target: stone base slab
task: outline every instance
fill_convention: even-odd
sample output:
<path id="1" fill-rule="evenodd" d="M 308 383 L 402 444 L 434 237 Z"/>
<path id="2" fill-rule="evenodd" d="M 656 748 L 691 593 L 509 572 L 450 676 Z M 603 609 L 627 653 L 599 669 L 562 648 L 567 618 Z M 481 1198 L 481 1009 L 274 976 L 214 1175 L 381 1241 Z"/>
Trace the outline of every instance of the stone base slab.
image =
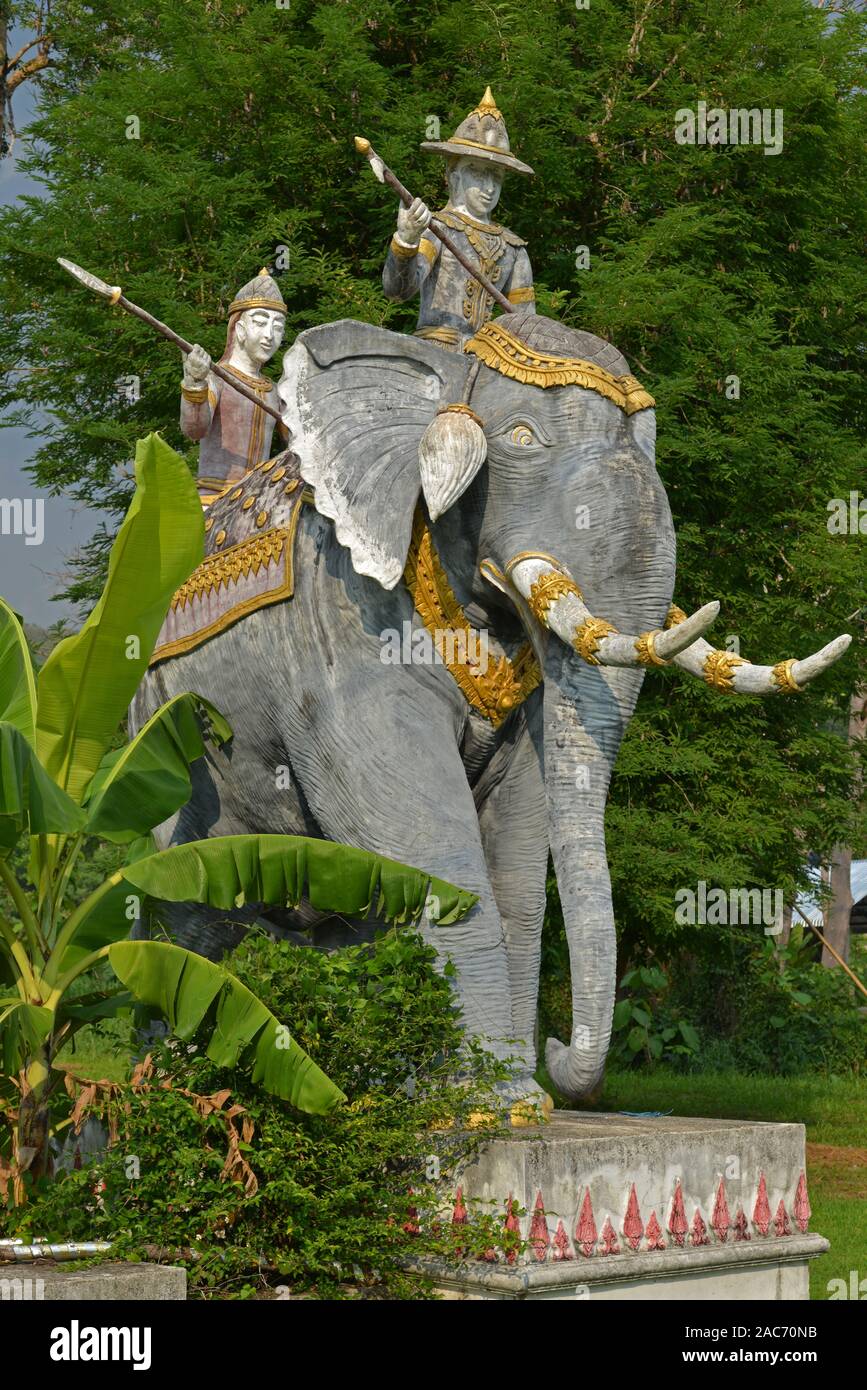
<path id="1" fill-rule="evenodd" d="M 727 1250 L 707 1248 L 612 1256 L 603 1261 L 562 1262 L 555 1265 L 523 1265 L 513 1268 L 470 1262 L 459 1266 L 423 1259 L 412 1262 L 412 1269 L 432 1280 L 438 1293 L 446 1300 L 498 1300 L 521 1299 L 573 1301 L 709 1301 L 722 1299 L 734 1301 L 796 1301 L 809 1299 L 808 1261 L 828 1251 L 828 1241 L 817 1235 L 793 1237 L 784 1254 L 743 1245 Z"/>
<path id="2" fill-rule="evenodd" d="M 642 1115 L 555 1112 L 548 1123 L 493 1139 L 461 1174 L 450 1217 L 466 1227 L 471 1251 L 473 1210 L 503 1212 L 503 1225 L 527 1242 L 524 1252 L 449 1266 L 423 1259 L 414 1266 L 432 1276 L 446 1298 L 540 1298 L 797 1300 L 808 1298 L 808 1261 L 829 1249 L 823 1237 L 808 1233 L 810 1213 L 805 1167 L 805 1133 L 803 1125 Z"/>
<path id="3" fill-rule="evenodd" d="M 64 1267 L 63 1263 L 37 1260 L 32 1262 L 0 1262 L 0 1301 L 162 1301 L 186 1299 L 186 1271 L 181 1267 L 143 1263 L 114 1263 L 73 1270 Z"/>

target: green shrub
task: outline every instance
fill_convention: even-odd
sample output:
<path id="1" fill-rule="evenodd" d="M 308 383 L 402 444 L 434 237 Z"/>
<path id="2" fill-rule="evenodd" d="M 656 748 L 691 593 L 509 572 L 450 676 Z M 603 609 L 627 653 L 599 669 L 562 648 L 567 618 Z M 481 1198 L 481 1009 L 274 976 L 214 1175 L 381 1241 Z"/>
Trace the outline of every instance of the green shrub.
<path id="1" fill-rule="evenodd" d="M 16 1232 L 58 1240 L 109 1239 L 122 1257 L 161 1258 L 187 1265 L 193 1296 L 253 1296 L 269 1282 L 333 1298 L 365 1286 L 384 1296 L 419 1295 L 418 1283 L 410 1284 L 400 1262 L 409 1252 L 445 1251 L 461 1241 L 447 1220 L 437 1233 L 435 1217 L 453 1201 L 455 1165 L 473 1154 L 491 1130 L 465 1127 L 473 1111 L 489 1112 L 502 1068 L 462 1035 L 448 979 L 433 970 L 434 953 L 417 934 L 405 931 L 383 934 L 374 945 L 325 954 L 252 933 L 231 957 L 231 969 L 280 1017 L 292 1012 L 294 1036 L 346 1091 L 349 1103 L 331 1116 L 308 1116 L 265 1094 L 243 1071 L 215 1067 L 204 1055 L 200 1043 L 165 1042 L 153 1052 L 156 1073 L 143 1085 L 103 1095 L 103 1109 L 113 1111 L 121 1128 L 117 1144 L 86 1168 L 60 1176 L 18 1214 Z M 502 1212 L 473 1214 L 472 1254 L 505 1244 Z"/>
<path id="2" fill-rule="evenodd" d="M 822 967 L 811 935 L 794 927 L 789 945 L 736 927 L 705 927 L 691 933 L 688 946 L 679 943 L 663 958 L 649 950 L 639 955 L 632 935 L 621 938 L 621 974 L 609 1060 L 617 1068 L 649 1066 L 661 1061 L 683 1071 L 738 1071 L 751 1074 L 792 1075 L 803 1071 L 858 1075 L 867 1071 L 867 1018 L 861 1008 L 864 1000 L 841 970 Z M 571 994 L 568 955 L 556 896 L 549 906 L 543 937 L 539 1024 L 540 1042 L 548 1036 L 568 1037 L 571 1029 Z M 857 973 L 859 953 L 858 937 L 853 939 L 853 956 Z M 624 941 L 629 939 L 631 959 L 624 960 Z"/>
<path id="3" fill-rule="evenodd" d="M 704 1042 L 696 1061 L 700 1068 L 728 1066 L 751 1074 L 790 1075 L 803 1072 L 862 1074 L 867 1060 L 867 1020 L 859 1010 L 860 997 L 842 970 L 824 968 L 815 957 L 812 940 L 796 929 L 789 944 L 783 945 L 768 937 L 754 938 L 734 929 L 714 931 L 700 949 L 677 961 L 671 972 L 677 983 L 672 1000 L 699 1029 Z"/>

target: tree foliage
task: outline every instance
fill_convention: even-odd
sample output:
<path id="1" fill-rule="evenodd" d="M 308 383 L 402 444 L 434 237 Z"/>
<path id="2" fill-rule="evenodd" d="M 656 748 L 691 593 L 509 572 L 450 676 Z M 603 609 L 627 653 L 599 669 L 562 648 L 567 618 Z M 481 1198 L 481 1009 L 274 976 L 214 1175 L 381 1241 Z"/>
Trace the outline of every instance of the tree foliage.
<path id="1" fill-rule="evenodd" d="M 34 468 L 39 484 L 120 515 L 129 497 L 133 441 L 155 427 L 193 458 L 177 429 L 179 360 L 163 341 L 70 283 L 54 261 L 63 254 L 96 271 L 184 334 L 218 353 L 233 292 L 264 263 L 277 264 L 289 309 L 287 338 L 308 325 L 344 316 L 411 328 L 415 308 L 387 304 L 377 283 L 396 205 L 353 152 L 352 135 L 365 133 L 411 189 L 437 205 L 443 194 L 443 165 L 417 149 L 436 117 L 447 135 L 491 83 L 518 153 L 537 169 L 535 180 L 506 180 L 501 217 L 529 242 L 543 310 L 614 340 L 658 402 L 658 459 L 679 532 L 678 602 L 687 609 L 714 596 L 723 601 L 716 646 L 736 636 L 746 657 L 769 661 L 805 654 L 844 629 L 863 637 L 865 536 L 828 532 L 828 503 L 865 487 L 863 423 L 865 169 L 862 17 L 848 4 L 834 23 L 806 0 L 778 0 L 772 13 L 748 0 L 594 0 L 586 10 L 552 0 L 479 6 L 443 0 L 420 6 L 401 0 L 294 0 L 285 8 L 263 1 L 59 0 L 53 10 L 60 63 L 43 75 L 41 112 L 33 127 L 29 166 L 45 190 L 0 217 L 2 406 L 51 412 Z M 631 933 L 670 932 L 674 883 L 775 884 L 791 895 L 806 849 L 865 843 L 853 792 L 854 760 L 841 737 L 847 696 L 867 674 L 862 640 L 843 662 L 797 700 L 733 701 L 671 672 L 651 673 L 621 756 L 608 820 L 618 914 Z M 759 145 L 679 145 L 673 136 L 678 109 L 712 106 L 783 110 L 784 150 L 768 156 Z M 107 538 L 95 538 L 69 592 L 77 599 L 97 593 Z M 124 400 L 116 383 L 138 377 L 140 399 Z"/>

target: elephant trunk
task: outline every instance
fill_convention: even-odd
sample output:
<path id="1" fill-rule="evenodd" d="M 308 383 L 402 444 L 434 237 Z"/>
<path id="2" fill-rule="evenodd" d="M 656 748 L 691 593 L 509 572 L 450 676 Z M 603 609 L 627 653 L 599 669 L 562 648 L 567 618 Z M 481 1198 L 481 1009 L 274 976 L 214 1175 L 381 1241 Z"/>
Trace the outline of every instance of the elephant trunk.
<path id="1" fill-rule="evenodd" d="M 589 668 L 560 643 L 551 642 L 546 656 L 544 690 L 544 755 L 550 843 L 569 949 L 572 993 L 572 1029 L 569 1046 L 549 1038 L 545 1052 L 546 1067 L 557 1090 L 573 1100 L 594 1092 L 602 1078 L 611 1032 L 616 980 L 616 938 L 605 844 L 604 815 L 611 770 L 622 735 L 624 712 L 607 679 Z M 636 696 L 641 677 L 629 673 L 630 695 Z"/>

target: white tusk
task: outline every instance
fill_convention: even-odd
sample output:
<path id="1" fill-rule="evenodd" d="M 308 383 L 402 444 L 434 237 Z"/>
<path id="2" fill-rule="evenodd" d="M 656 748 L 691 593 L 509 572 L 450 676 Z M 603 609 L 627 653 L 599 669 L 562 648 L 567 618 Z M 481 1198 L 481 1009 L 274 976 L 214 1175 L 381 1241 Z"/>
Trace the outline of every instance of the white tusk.
<path id="1" fill-rule="evenodd" d="M 851 634 L 842 634 L 817 652 L 802 661 L 796 660 L 792 668 L 792 674 L 796 683 L 801 687 L 826 670 L 842 656 L 851 644 Z"/>
<path id="2" fill-rule="evenodd" d="M 665 665 L 678 653 L 694 644 L 715 620 L 719 612 L 719 604 L 715 601 L 705 605 L 676 626 L 664 631 L 632 635 L 618 633 L 606 622 L 595 617 L 586 606 L 580 590 L 564 567 L 552 568 L 552 557 L 539 555 L 519 558 L 508 567 L 510 579 L 539 621 L 577 651 L 589 664 L 623 667 Z"/>
<path id="3" fill-rule="evenodd" d="M 781 661 L 773 666 L 753 664 L 729 652 L 718 651 L 701 638 L 674 658 L 674 664 L 704 680 L 715 689 L 731 693 L 763 696 L 779 693 L 796 693 L 840 658 L 850 645 L 852 636 L 843 634 L 804 661 L 792 660 Z"/>

